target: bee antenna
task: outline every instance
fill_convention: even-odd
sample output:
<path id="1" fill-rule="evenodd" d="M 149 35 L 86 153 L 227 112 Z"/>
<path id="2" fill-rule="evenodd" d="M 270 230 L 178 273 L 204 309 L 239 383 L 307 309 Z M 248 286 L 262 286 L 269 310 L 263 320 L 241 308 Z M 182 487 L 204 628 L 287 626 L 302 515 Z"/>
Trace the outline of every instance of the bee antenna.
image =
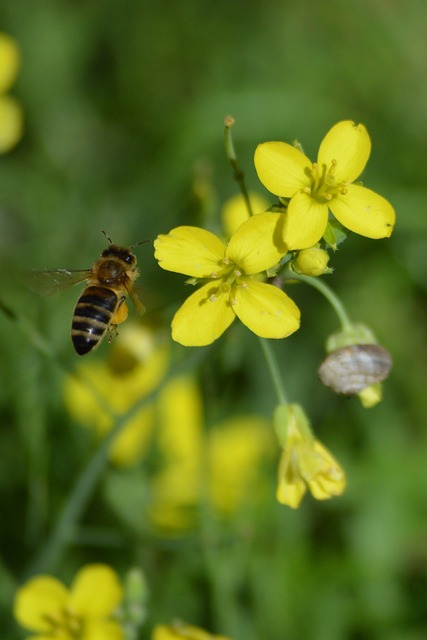
<path id="1" fill-rule="evenodd" d="M 127 248 L 132 249 L 135 247 L 145 243 L 150 243 L 153 241 L 149 240 L 143 240 L 134 244 Z"/>
<path id="2" fill-rule="evenodd" d="M 111 239 L 107 233 L 103 230 L 102 231 L 102 232 L 109 242 L 110 244 L 114 244 L 113 243 Z"/>

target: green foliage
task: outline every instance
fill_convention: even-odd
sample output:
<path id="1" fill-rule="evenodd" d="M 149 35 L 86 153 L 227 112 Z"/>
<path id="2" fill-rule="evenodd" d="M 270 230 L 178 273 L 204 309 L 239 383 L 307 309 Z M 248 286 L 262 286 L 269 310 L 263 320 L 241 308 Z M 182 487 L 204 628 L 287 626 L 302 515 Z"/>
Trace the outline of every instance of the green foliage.
<path id="1" fill-rule="evenodd" d="M 427 107 L 425 38 L 426 6 L 418 0 L 401 4 L 368 1 L 315 3 L 268 0 L 262 4 L 239 1 L 158 3 L 148 0 L 68 2 L 63 0 L 14 1 L 0 5 L 0 29 L 14 36 L 22 49 L 22 67 L 13 92 L 23 106 L 26 121 L 23 141 L 0 161 L 0 452 L 0 491 L 3 505 L 0 527 L 0 624 L 2 640 L 21 637 L 11 614 L 14 592 L 34 567 L 66 581 L 86 562 L 107 562 L 123 576 L 133 565 L 143 570 L 150 592 L 147 624 L 139 637 L 149 639 L 151 626 L 179 618 L 237 640 L 337 639 L 422 640 L 427 623 L 426 506 L 427 450 L 426 341 L 427 233 L 425 170 Z M 330 258 L 334 273 L 327 277 L 356 321 L 366 322 L 394 358 L 393 376 L 384 384 L 384 402 L 369 411 L 322 388 L 316 376 L 327 336 L 338 328 L 323 298 L 297 283 L 286 289 L 302 310 L 302 328 L 290 338 L 273 344 L 292 399 L 306 407 L 316 432 L 346 468 L 348 487 L 345 496 L 324 503 L 306 497 L 300 510 L 292 511 L 274 501 L 276 460 L 266 469 L 270 490 L 262 505 L 252 506 L 225 523 L 203 507 L 195 530 L 175 537 L 158 536 L 141 517 L 147 496 L 144 484 L 157 463 L 156 450 L 138 468 L 127 471 L 104 466 L 54 562 L 39 567 L 41 555 L 81 473 L 87 468 L 96 447 L 88 435 L 67 413 L 60 394 L 64 377 L 77 365 L 68 334 L 77 288 L 45 301 L 23 287 L 13 275 L 30 268 L 88 268 L 104 247 L 103 229 L 118 245 L 153 239 L 180 224 L 205 224 L 218 232 L 220 203 L 237 191 L 223 148 L 223 119 L 229 113 L 235 118 L 234 140 L 249 189 L 261 190 L 253 166 L 253 152 L 259 141 L 298 139 L 312 158 L 324 133 L 341 118 L 364 122 L 373 140 L 372 156 L 364 179 L 395 206 L 398 222 L 390 240 L 373 241 L 350 234 Z M 271 416 L 275 398 L 257 344 L 243 327 L 233 326 L 223 341 L 203 351 L 197 364 L 208 427 L 225 417 L 243 411 Z M 187 296 L 182 277 L 159 270 L 149 243 L 136 248 L 149 324 L 168 330 L 173 313 Z M 105 342 L 90 358 L 107 360 L 110 346 Z M 174 356 L 178 362 L 188 356 L 179 347 Z"/>

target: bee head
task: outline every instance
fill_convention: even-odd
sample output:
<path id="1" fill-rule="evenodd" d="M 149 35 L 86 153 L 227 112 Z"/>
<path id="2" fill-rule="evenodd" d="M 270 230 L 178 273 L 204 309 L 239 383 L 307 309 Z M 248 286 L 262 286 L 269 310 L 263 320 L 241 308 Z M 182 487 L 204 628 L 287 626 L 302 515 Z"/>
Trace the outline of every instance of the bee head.
<path id="1" fill-rule="evenodd" d="M 127 248 L 112 244 L 102 252 L 101 256 L 105 258 L 117 258 L 121 260 L 130 266 L 135 265 L 136 263 L 136 258 L 132 252 Z"/>

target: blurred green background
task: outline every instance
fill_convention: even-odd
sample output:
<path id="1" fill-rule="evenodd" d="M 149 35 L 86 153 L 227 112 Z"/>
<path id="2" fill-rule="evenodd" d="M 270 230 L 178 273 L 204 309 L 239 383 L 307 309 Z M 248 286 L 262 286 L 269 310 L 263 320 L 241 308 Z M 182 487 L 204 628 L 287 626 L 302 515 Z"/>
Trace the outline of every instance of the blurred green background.
<path id="1" fill-rule="evenodd" d="M 377 241 L 351 236 L 331 260 L 335 272 L 327 280 L 341 296 L 353 318 L 369 324 L 394 357 L 394 371 L 384 387 L 384 403 L 366 412 L 353 400 L 336 397 L 317 382 L 316 371 L 327 335 L 338 328 L 333 312 L 316 292 L 299 286 L 289 292 L 302 309 L 302 329 L 289 339 L 273 345 L 280 359 L 291 399 L 304 404 L 319 438 L 339 457 L 349 475 L 346 495 L 323 504 L 307 497 L 296 512 L 274 502 L 275 461 L 271 467 L 271 501 L 211 532 L 216 571 L 206 557 L 206 532 L 197 531 L 172 541 L 128 529 L 105 497 L 105 484 L 116 471 L 107 469 L 79 524 L 100 534 L 90 542 L 71 543 L 54 567 L 45 567 L 66 581 L 83 562 L 104 561 L 121 573 L 134 564 L 144 569 L 151 592 L 149 620 L 140 637 L 149 637 L 150 625 L 178 617 L 238 640 L 350 639 L 355 640 L 422 640 L 427 632 L 427 447 L 426 342 L 427 229 L 426 206 L 427 106 L 427 8 L 423 0 L 295 1 L 204 0 L 160 3 L 148 0 L 99 1 L 17 0 L 0 4 L 0 29 L 16 38 L 22 50 L 22 69 L 11 93 L 19 99 L 25 112 L 25 137 L 13 151 L 0 158 L 0 298 L 20 320 L 0 314 L 0 489 L 2 498 L 0 580 L 3 639 L 21 637 L 10 613 L 13 594 L 52 528 L 78 473 L 90 458 L 79 437 L 80 427 L 67 416 L 61 399 L 62 365 L 72 371 L 77 361 L 68 336 L 76 289 L 44 301 L 17 283 L 13 274 L 24 269 L 58 267 L 87 268 L 105 246 L 104 229 L 118 245 L 153 239 L 178 224 L 218 225 L 220 204 L 237 191 L 223 148 L 223 118 L 230 113 L 236 120 L 234 139 L 249 188 L 262 191 L 253 169 L 253 152 L 259 141 L 298 139 L 313 159 L 326 130 L 343 118 L 365 123 L 374 145 L 363 183 L 389 199 L 397 211 L 397 224 L 391 240 Z M 201 378 L 208 427 L 218 401 L 231 413 L 242 409 L 270 416 L 275 403 L 256 339 L 237 326 L 202 357 Z M 159 270 L 149 243 L 137 248 L 148 321 L 166 327 L 175 309 L 187 294 L 182 277 Z M 20 325 L 23 321 L 45 336 L 57 358 L 44 357 Z M 105 343 L 92 358 L 104 360 L 110 347 Z M 200 202 L 199 184 L 206 185 L 207 201 Z"/>

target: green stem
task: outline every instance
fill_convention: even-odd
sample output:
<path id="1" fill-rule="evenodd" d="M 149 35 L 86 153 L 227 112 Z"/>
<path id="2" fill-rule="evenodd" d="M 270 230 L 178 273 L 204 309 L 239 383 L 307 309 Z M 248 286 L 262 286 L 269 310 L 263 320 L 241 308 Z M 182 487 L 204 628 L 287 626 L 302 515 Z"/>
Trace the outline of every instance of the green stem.
<path id="1" fill-rule="evenodd" d="M 353 324 L 344 306 L 341 301 L 332 289 L 321 279 L 317 277 L 303 275 L 292 271 L 288 270 L 284 277 L 289 280 L 296 279 L 306 283 L 315 288 L 326 298 L 333 308 L 340 322 L 343 331 L 352 330 Z"/>
<path id="2" fill-rule="evenodd" d="M 248 192 L 246 186 L 244 173 L 239 167 L 232 136 L 231 129 L 234 124 L 234 120 L 231 116 L 225 117 L 225 149 L 227 157 L 231 165 L 233 171 L 233 175 L 238 184 L 246 205 L 249 216 L 253 216 L 253 211 L 251 205 Z"/>
<path id="3" fill-rule="evenodd" d="M 272 349 L 270 341 L 264 338 L 258 338 L 265 357 L 270 374 L 277 397 L 279 403 L 285 405 L 287 404 L 287 400 L 282 379 L 277 361 Z"/>

